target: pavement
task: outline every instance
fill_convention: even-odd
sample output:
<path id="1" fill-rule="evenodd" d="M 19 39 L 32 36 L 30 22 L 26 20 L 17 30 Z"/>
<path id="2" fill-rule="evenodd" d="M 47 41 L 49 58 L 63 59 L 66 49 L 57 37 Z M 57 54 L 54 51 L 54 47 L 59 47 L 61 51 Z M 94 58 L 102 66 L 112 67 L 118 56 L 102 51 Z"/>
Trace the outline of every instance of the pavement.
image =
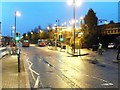
<path id="1" fill-rule="evenodd" d="M 59 47 L 57 47 L 57 51 L 63 52 L 64 56 L 66 54 L 67 55 L 68 54 L 74 57 L 81 57 L 82 55 L 82 59 L 90 60 L 94 62 L 92 63 L 98 63 L 98 61 L 102 63 L 111 63 L 109 62 L 114 63 L 120 63 L 120 60 L 117 60 L 116 58 L 117 54 L 117 50 L 115 49 L 105 49 L 101 50 L 103 51 L 103 54 L 101 55 L 99 55 L 97 51 L 93 51 L 92 48 L 88 49 L 87 48 L 79 49 L 75 49 L 75 53 L 73 53 L 71 47 L 67 46 L 66 45 L 66 49 L 62 49 Z M 52 48 L 48 48 L 48 49 L 55 50 L 53 46 Z"/>
<path id="2" fill-rule="evenodd" d="M 21 65 L 21 69 L 19 73 L 18 72 L 18 59 L 17 55 L 8 55 L 4 57 L 0 60 L 0 63 L 2 63 L 2 80 L 1 79 L 0 81 L 2 81 L 2 86 L 2 90 L 5 90 L 9 88 L 10 89 L 19 89 L 17 88 L 24 90 L 22 89 L 29 90 L 30 90 L 30 86 L 28 76 L 26 73 L 26 71 L 24 67 L 24 63 L 25 63 L 23 59 L 21 57 L 20 61 Z"/>

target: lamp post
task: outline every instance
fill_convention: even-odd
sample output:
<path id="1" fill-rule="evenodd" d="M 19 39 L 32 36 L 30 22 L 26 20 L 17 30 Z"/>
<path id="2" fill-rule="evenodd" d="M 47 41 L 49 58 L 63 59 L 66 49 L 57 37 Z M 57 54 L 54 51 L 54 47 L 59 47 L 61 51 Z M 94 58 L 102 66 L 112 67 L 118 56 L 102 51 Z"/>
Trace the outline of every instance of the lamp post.
<path id="1" fill-rule="evenodd" d="M 70 0 L 68 2 L 69 5 L 73 4 L 73 20 L 74 18 L 73 27 L 73 34 L 74 40 L 73 38 L 74 43 L 72 44 L 74 44 L 73 49 L 74 55 L 75 53 L 75 34 L 76 22 L 76 6 L 79 6 L 81 3 L 81 1 L 77 0 L 72 0 L 74 1 Z M 78 1 L 79 1 L 79 2 L 78 3 Z"/>
<path id="2" fill-rule="evenodd" d="M 14 28 L 15 26 L 14 31 L 14 40 L 16 37 L 16 18 L 17 16 L 21 16 L 21 13 L 19 11 L 15 11 L 15 23 Z M 18 58 L 18 71 L 20 74 L 20 51 L 18 47 L 16 51 L 17 52 Z M 16 40 L 15 43 L 16 45 Z"/>
<path id="3" fill-rule="evenodd" d="M 14 39 L 16 36 L 16 17 L 19 16 L 17 17 L 21 16 L 21 13 L 19 11 L 15 11 L 15 23 L 14 28 L 15 26 L 14 31 Z M 15 43 L 16 43 L 16 42 L 15 41 Z"/>
<path id="4" fill-rule="evenodd" d="M 59 22 L 61 20 L 56 20 L 56 21 L 58 24 L 56 26 L 56 30 L 55 35 L 56 33 L 55 38 L 55 50 L 57 50 L 57 33 L 58 33 L 57 29 L 59 25 Z"/>

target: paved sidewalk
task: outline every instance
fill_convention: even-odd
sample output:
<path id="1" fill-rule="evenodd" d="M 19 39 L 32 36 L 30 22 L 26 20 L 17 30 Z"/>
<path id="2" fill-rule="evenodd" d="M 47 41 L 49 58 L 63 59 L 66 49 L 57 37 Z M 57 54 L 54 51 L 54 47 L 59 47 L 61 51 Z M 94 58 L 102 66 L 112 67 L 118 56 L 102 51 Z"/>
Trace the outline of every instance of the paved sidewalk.
<path id="1" fill-rule="evenodd" d="M 24 65 L 22 59 L 21 60 L 21 70 L 19 74 L 18 71 L 18 62 L 17 55 L 11 55 L 13 56 L 9 55 L 7 56 L 0 60 L 2 60 L 2 86 L 3 90 L 5 88 L 28 88 L 24 90 L 30 90 L 30 88 L 28 84 L 30 82 L 27 82 L 26 77 L 27 79 L 26 73 L 24 67 Z"/>

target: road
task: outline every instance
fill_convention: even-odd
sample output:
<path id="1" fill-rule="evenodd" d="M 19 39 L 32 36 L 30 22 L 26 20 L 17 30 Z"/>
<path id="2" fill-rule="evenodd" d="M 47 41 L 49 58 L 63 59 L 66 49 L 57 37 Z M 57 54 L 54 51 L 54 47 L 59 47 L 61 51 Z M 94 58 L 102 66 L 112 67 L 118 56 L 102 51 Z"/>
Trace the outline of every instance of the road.
<path id="1" fill-rule="evenodd" d="M 101 56 L 94 54 L 78 57 L 74 57 L 70 55 L 65 52 L 56 51 L 54 50 L 50 50 L 46 47 L 43 47 L 32 46 L 28 47 L 23 47 L 21 52 L 24 53 L 22 57 L 27 57 L 28 62 L 31 63 L 31 69 L 35 71 L 34 73 L 33 73 L 29 71 L 29 75 L 31 86 L 33 88 L 37 77 L 40 76 L 39 88 L 80 88 L 118 88 L 118 64 L 112 62 L 111 57 L 114 58 L 116 54 L 116 50 L 106 50 L 103 54 L 102 56 Z M 90 62 L 94 59 L 98 59 L 98 63 L 94 64 Z"/>

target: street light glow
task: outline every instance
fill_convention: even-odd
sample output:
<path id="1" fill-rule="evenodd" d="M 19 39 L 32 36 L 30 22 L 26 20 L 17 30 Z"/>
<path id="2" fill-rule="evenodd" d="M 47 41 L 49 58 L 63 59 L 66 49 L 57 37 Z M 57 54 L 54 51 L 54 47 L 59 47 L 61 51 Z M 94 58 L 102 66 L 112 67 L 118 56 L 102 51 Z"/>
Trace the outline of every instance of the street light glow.
<path id="1" fill-rule="evenodd" d="M 56 24 L 53 25 L 56 26 Z"/>
<path id="2" fill-rule="evenodd" d="M 76 0 L 76 6 L 79 7 L 82 3 L 82 1 L 80 0 Z"/>
<path id="3" fill-rule="evenodd" d="M 72 5 L 73 4 L 73 0 L 68 0 L 67 3 L 68 5 Z"/>
<path id="4" fill-rule="evenodd" d="M 33 32 L 30 33 L 33 34 Z"/>
<path id="5" fill-rule="evenodd" d="M 15 28 L 15 26 L 12 26 L 12 30 L 16 29 Z"/>
<path id="6" fill-rule="evenodd" d="M 106 19 L 105 24 L 108 24 L 108 21 Z"/>
<path id="7" fill-rule="evenodd" d="M 64 25 L 66 25 L 66 22 L 64 22 Z"/>
<path id="8" fill-rule="evenodd" d="M 18 11 L 17 12 L 16 10 L 15 15 L 19 17 L 21 16 L 21 13 Z"/>
<path id="9" fill-rule="evenodd" d="M 73 2 L 74 0 L 68 0 L 67 3 L 69 5 L 73 5 L 77 7 L 79 7 L 82 3 L 82 1 L 80 0 L 75 0 L 75 2 L 74 4 Z"/>
<path id="10" fill-rule="evenodd" d="M 80 20 L 83 20 L 83 17 L 81 15 Z"/>
<path id="11" fill-rule="evenodd" d="M 73 25 L 75 22 L 73 18 L 72 23 Z"/>
<path id="12" fill-rule="evenodd" d="M 50 28 L 48 25 L 47 29 L 49 30 Z"/>
<path id="13" fill-rule="evenodd" d="M 73 29 L 71 27 L 67 27 L 67 31 L 71 31 Z"/>
<path id="14" fill-rule="evenodd" d="M 76 20 L 76 23 L 78 23 L 78 20 Z"/>
<path id="15" fill-rule="evenodd" d="M 52 29 L 55 29 L 55 26 L 53 26 Z"/>

